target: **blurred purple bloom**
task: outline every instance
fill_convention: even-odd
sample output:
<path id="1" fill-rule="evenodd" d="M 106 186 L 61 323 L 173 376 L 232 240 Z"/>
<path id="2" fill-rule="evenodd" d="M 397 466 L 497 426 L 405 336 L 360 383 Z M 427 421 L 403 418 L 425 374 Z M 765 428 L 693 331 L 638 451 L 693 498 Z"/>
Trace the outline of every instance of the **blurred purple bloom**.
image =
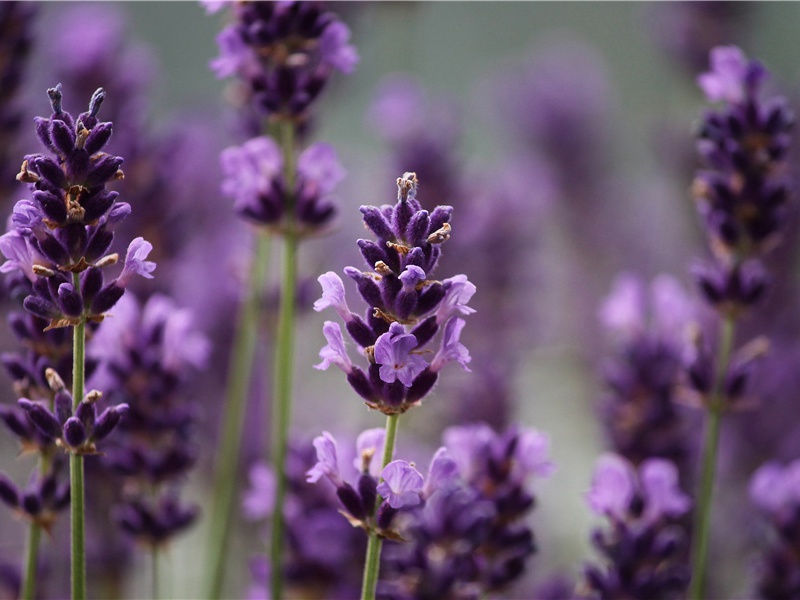
<path id="1" fill-rule="evenodd" d="M 346 322 L 352 320 L 351 312 L 346 302 L 344 286 L 340 277 L 334 271 L 329 271 L 324 274 L 319 276 L 318 280 L 322 288 L 322 297 L 314 302 L 313 309 L 318 312 L 330 307 L 334 308 L 338 315 Z"/>
<path id="2" fill-rule="evenodd" d="M 755 61 L 749 62 L 740 48 L 734 46 L 719 46 L 712 49 L 710 53 L 711 70 L 698 76 L 698 83 L 710 102 L 724 101 L 736 104 L 741 103 L 752 89 L 758 86 L 767 74 L 761 65 Z"/>
<path id="3" fill-rule="evenodd" d="M 319 364 L 315 365 L 315 369 L 325 370 L 332 364 L 340 368 L 343 372 L 348 373 L 352 372 L 353 366 L 346 352 L 345 344 L 339 324 L 335 322 L 326 321 L 323 326 L 323 333 L 329 344 L 320 350 L 319 355 L 322 360 Z"/>
<path id="4" fill-rule="evenodd" d="M 383 481 L 377 486 L 377 491 L 388 503 L 392 508 L 399 509 L 405 507 L 412 507 L 417 505 L 422 501 L 420 496 L 423 486 L 423 476 L 407 462 L 402 460 L 395 460 L 386 465 L 381 474 Z"/>
<path id="5" fill-rule="evenodd" d="M 348 43 L 350 38 L 350 31 L 346 24 L 340 21 L 335 21 L 326 28 L 319 40 L 320 48 L 321 60 L 329 64 L 334 68 L 346 74 L 351 74 L 359 60 L 359 57 L 355 47 Z"/>
<path id="6" fill-rule="evenodd" d="M 298 176 L 302 178 L 307 183 L 316 187 L 320 196 L 331 193 L 339 183 L 345 179 L 346 172 L 339 162 L 335 148 L 331 145 L 326 143 L 315 143 L 307 148 L 298 156 L 297 163 Z"/>
<path id="7" fill-rule="evenodd" d="M 376 364 L 380 365 L 380 378 L 388 384 L 398 380 L 406 387 L 411 387 L 415 379 L 427 366 L 426 361 L 418 354 L 411 353 L 419 345 L 415 335 L 405 333 L 403 326 L 395 322 L 390 326 L 389 331 L 378 337 L 374 347 L 374 355 Z"/>
<path id="8" fill-rule="evenodd" d="M 691 507 L 691 500 L 680 488 L 677 469 L 671 461 L 660 459 L 650 459 L 643 462 L 639 470 L 639 474 L 643 495 L 646 501 L 646 507 L 642 518 L 653 521 L 666 517 L 679 517 L 688 512 Z"/>
<path id="9" fill-rule="evenodd" d="M 268 465 L 261 463 L 256 463 L 250 468 L 249 475 L 250 486 L 243 497 L 242 504 L 242 509 L 246 518 L 253 520 L 259 520 L 268 517 L 272 513 L 274 506 L 274 499 L 275 477 L 274 473 Z"/>
<path id="10" fill-rule="evenodd" d="M 335 486 L 339 487 L 343 485 L 343 481 L 339 472 L 337 446 L 336 442 L 330 433 L 324 431 L 321 436 L 314 437 L 313 444 L 316 450 L 318 462 L 307 472 L 306 480 L 311 483 L 315 483 L 324 476 L 328 478 Z"/>
<path id="11" fill-rule="evenodd" d="M 625 519 L 635 492 L 635 473 L 629 462 L 615 454 L 605 454 L 598 459 L 592 479 L 592 484 L 587 496 L 587 501 L 594 512 L 599 515 L 605 515 L 621 521 Z"/>
<path id="12" fill-rule="evenodd" d="M 457 463 L 450 457 L 448 449 L 444 447 L 440 447 L 433 456 L 424 485 L 422 492 L 422 496 L 425 500 L 438 490 L 447 488 L 454 484 L 459 479 L 459 472 Z"/>
<path id="13" fill-rule="evenodd" d="M 366 430 L 360 433 L 357 438 L 356 445 L 357 453 L 354 461 L 354 465 L 359 472 L 364 472 L 364 465 L 368 465 L 368 472 L 376 477 L 380 476 L 382 456 L 384 451 L 385 435 L 385 429 L 381 427 Z"/>
<path id="14" fill-rule="evenodd" d="M 239 212 L 246 207 L 257 208 L 260 203 L 260 197 L 269 193 L 274 179 L 280 175 L 283 167 L 283 160 L 281 150 L 273 138 L 262 136 L 247 140 L 243 145 L 226 148 L 219 156 L 224 178 L 221 187 L 223 194 L 234 199 L 235 206 Z"/>

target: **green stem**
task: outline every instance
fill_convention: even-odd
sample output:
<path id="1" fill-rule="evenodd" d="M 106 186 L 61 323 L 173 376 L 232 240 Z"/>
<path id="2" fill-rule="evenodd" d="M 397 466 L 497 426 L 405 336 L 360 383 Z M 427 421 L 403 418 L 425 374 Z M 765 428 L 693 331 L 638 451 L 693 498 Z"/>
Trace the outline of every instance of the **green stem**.
<path id="1" fill-rule="evenodd" d="M 84 467 L 82 455 L 70 454 L 71 514 L 71 588 L 73 600 L 86 600 L 86 577 L 84 527 Z M 73 411 L 84 397 L 85 374 L 85 320 L 73 327 Z M 73 273 L 73 284 L 76 289 L 80 289 L 80 278 L 78 273 Z"/>
<path id="2" fill-rule="evenodd" d="M 692 542 L 692 579 L 689 591 L 689 599 L 703 600 L 704 594 L 711 516 L 711 510 L 714 488 L 717 456 L 724 403 L 723 385 L 733 349 L 735 322 L 733 316 L 725 316 L 721 325 L 721 333 L 714 382 L 708 407 L 709 411 L 706 421 L 704 447 L 699 485 L 694 514 L 694 532 Z"/>
<path id="3" fill-rule="evenodd" d="M 370 530 L 364 568 L 361 596 L 362 600 L 375 600 L 376 590 L 378 580 L 382 545 L 382 538 L 378 536 L 377 528 L 373 526 Z M 395 414 L 387 416 L 385 444 L 382 460 L 382 468 L 386 466 L 393 458 L 395 444 L 399 419 L 399 415 Z M 382 501 L 382 498 L 377 497 L 375 507 L 375 514 Z"/>
<path id="4" fill-rule="evenodd" d="M 36 579 L 38 556 L 38 551 L 41 535 L 41 528 L 36 522 L 31 522 L 29 529 L 26 557 L 25 576 L 22 589 L 21 598 L 24 600 L 31 600 L 35 599 Z"/>
<path id="5" fill-rule="evenodd" d="M 276 476 L 275 497 L 270 546 L 271 582 L 271 598 L 283 598 L 282 563 L 283 535 L 283 509 L 286 492 L 286 481 L 285 468 L 291 412 L 294 342 L 294 330 L 297 277 L 297 253 L 299 242 L 298 235 L 295 229 L 293 188 L 295 176 L 294 147 L 294 125 L 285 121 L 281 126 L 281 140 L 283 151 L 285 178 L 289 192 L 284 210 L 286 217 L 285 222 L 283 264 L 273 378 L 274 385 L 273 390 L 271 424 L 271 457 Z"/>
<path id="6" fill-rule="evenodd" d="M 224 581 L 225 565 L 229 550 L 232 517 L 237 488 L 237 475 L 246 402 L 250 386 L 256 344 L 262 292 L 265 286 L 269 260 L 270 238 L 265 232 L 256 235 L 254 254 L 251 263 L 246 293 L 241 304 L 228 375 L 225 408 L 223 412 L 224 426 L 215 470 L 216 478 L 212 491 L 212 503 L 208 571 L 211 577 L 208 597 L 212 599 L 220 598 Z"/>

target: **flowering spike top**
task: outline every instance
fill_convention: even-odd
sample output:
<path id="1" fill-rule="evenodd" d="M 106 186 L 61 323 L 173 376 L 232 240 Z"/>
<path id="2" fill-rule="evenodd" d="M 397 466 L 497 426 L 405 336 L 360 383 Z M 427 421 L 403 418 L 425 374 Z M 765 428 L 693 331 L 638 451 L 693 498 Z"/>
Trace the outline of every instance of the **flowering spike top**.
<path id="1" fill-rule="evenodd" d="M 419 403 L 437 381 L 439 372 L 447 363 L 456 362 L 466 369 L 471 356 L 459 337 L 466 321 L 455 316 L 474 313 L 467 303 L 476 290 L 464 274 L 438 281 L 433 276 L 444 244 L 451 236 L 451 206 L 438 206 L 431 212 L 424 210 L 416 196 L 418 183 L 415 173 L 407 172 L 397 180 L 398 198 L 395 206 L 361 206 L 364 224 L 377 240 L 360 239 L 357 243 L 369 269 L 365 271 L 350 266 L 344 269 L 345 274 L 354 281 L 368 308 L 364 318 L 353 312 L 346 301 L 344 283 L 332 270 L 319 277 L 323 296 L 313 305 L 316 311 L 333 308 L 345 324 L 345 328 L 370 363 L 367 371 L 353 363 L 348 354 L 340 326 L 328 320 L 323 329 L 328 344 L 320 351 L 321 363 L 316 367 L 324 369 L 332 364 L 344 371 L 350 384 L 369 406 L 389 414 L 398 414 Z M 426 347 L 441 329 L 440 348 L 429 362 L 425 357 Z"/>
<path id="2" fill-rule="evenodd" d="M 335 70 L 351 74 L 358 61 L 357 51 L 349 42 L 350 29 L 320 2 L 275 2 L 243 1 L 227 3 L 233 7 L 234 19 L 217 37 L 220 55 L 210 63 L 211 69 L 221 78 L 236 75 L 246 83 L 254 106 L 264 115 L 293 119 L 301 123 L 306 119 L 309 106 L 314 102 Z M 215 2 L 215 9 L 222 5 Z"/>
<path id="3" fill-rule="evenodd" d="M 31 198 L 18 201 L 11 216 L 12 230 L 4 235 L 0 248 L 8 260 L 2 267 L 3 272 L 17 271 L 28 280 L 24 305 L 28 311 L 49 323 L 48 328 L 68 326 L 88 321 L 100 322 L 123 294 L 133 275 L 150 276 L 156 264 L 145 259 L 153 247 L 140 237 L 130 244 L 122 273 L 110 283 L 105 284 L 101 269 L 116 264 L 118 254 L 107 254 L 112 244 L 116 226 L 130 214 L 130 205 L 117 200 L 118 193 L 105 188 L 109 182 L 124 177 L 120 167 L 124 159 L 106 153 L 104 149 L 111 136 L 112 123 L 98 121 L 98 113 L 107 96 L 102 89 L 95 90 L 87 110 L 75 118 L 63 108 L 61 84 L 47 90 L 52 112 L 50 118 L 35 118 L 37 136 L 50 154 L 30 154 L 25 157 L 17 179 L 30 185 Z"/>
<path id="4" fill-rule="evenodd" d="M 729 46 L 714 48 L 711 53 L 711 70 L 699 77 L 698 82 L 710 101 L 719 102 L 720 106 L 704 114 L 698 133 L 698 149 L 708 167 L 698 173 L 693 184 L 693 192 L 717 261 L 713 267 L 697 269 L 696 276 L 710 304 L 731 309 L 752 304 L 758 300 L 767 284 L 765 274 L 751 264 L 776 245 L 787 220 L 787 206 L 791 193 L 787 162 L 791 130 L 794 118 L 784 97 L 761 98 L 768 72 L 758 61 L 748 61 L 740 49 Z"/>

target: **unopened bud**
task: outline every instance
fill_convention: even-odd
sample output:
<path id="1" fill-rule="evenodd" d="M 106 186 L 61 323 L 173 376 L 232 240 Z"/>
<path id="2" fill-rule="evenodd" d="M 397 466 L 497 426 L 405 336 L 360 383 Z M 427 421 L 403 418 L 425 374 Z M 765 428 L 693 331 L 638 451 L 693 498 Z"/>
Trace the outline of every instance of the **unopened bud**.
<path id="1" fill-rule="evenodd" d="M 48 384 L 52 391 L 57 392 L 65 388 L 65 385 L 63 380 L 57 372 L 52 368 L 47 368 L 45 372 L 46 379 Z"/>

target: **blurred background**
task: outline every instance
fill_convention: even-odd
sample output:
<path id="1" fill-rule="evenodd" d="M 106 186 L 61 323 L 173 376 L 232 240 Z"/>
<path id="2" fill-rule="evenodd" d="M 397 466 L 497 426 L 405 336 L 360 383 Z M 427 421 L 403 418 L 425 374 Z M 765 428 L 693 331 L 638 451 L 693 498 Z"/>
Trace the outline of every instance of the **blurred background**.
<path id="1" fill-rule="evenodd" d="M 598 323 L 597 310 L 619 272 L 630 272 L 647 279 L 668 272 L 690 287 L 689 263 L 707 250 L 688 190 L 697 164 L 692 130 L 705 103 L 694 78 L 707 67 L 707 49 L 717 44 L 735 44 L 770 68 L 773 88 L 794 98 L 798 88 L 800 4 L 788 3 L 335 2 L 333 7 L 349 25 L 361 59 L 353 76 L 336 76 L 321 102 L 310 140 L 333 143 L 348 175 L 338 192 L 340 211 L 335 231 L 304 244 L 301 255 L 306 307 L 318 296 L 317 274 L 362 263 L 354 239 L 364 236 L 358 206 L 394 202 L 396 178 L 406 169 L 418 172 L 422 205 L 453 204 L 453 239 L 446 247 L 440 277 L 465 272 L 479 287 L 471 304 L 489 325 L 468 325 L 465 335 L 476 373 L 481 359 L 495 368 L 489 376 L 448 369 L 433 397 L 402 421 L 399 450 L 426 461 L 445 426 L 478 415 L 502 427 L 515 421 L 549 434 L 557 471 L 549 480 L 537 482 L 534 527 L 540 547 L 527 577 L 534 582 L 561 571 L 574 580 L 592 553 L 587 536 L 594 521 L 584 501 L 595 457 L 608 447 L 597 414 L 597 399 L 604 393 L 599 368 L 611 344 Z M 226 100 L 231 95 L 207 66 L 217 54 L 215 39 L 225 20 L 222 14 L 209 15 L 195 2 L 132 2 L 96 3 L 36 2 L 31 52 L 22 87 L 24 123 L 50 112 L 45 91 L 97 39 L 86 32 L 103 19 L 117 29 L 109 39 L 119 54 L 138 53 L 136 68 L 120 60 L 118 76 L 137 69 L 146 74 L 134 103 L 117 113 L 113 105 L 127 101 L 109 94 L 104 107 L 122 127 L 129 115 L 139 135 L 176 142 L 165 160 L 175 162 L 169 183 L 176 205 L 128 200 L 155 236 L 172 248 L 168 266 L 158 268 L 153 289 L 167 290 L 194 310 L 198 326 L 214 343 L 211 361 L 196 383 L 199 461 L 184 495 L 207 510 L 209 475 L 236 302 L 250 240 L 248 227 L 236 221 L 229 200 L 219 194 L 218 151 L 244 139 Z M 337 373 L 315 370 L 325 316 L 305 310 L 297 333 L 295 434 L 309 439 L 324 429 L 348 436 L 383 422 L 367 410 Z M 203 517 L 169 549 L 166 561 L 174 568 L 167 586 L 171 597 L 198 597 L 202 592 L 201 554 L 207 535 Z M 248 463 L 266 454 L 267 415 L 254 403 L 244 452 Z M 23 527 L 3 511 L 0 560 L 13 562 L 20 552 Z M 241 595 L 249 579 L 246 563 L 254 542 L 244 526 L 234 549 L 241 569 L 230 581 L 231 593 Z M 119 585 L 124 597 L 146 597 L 145 560 L 139 555 Z M 722 588 L 729 597 L 747 597 L 748 570 L 722 564 Z M 31 465 L 14 463 L 15 441 L 3 435 L 3 469 L 22 478 Z M 200 281 L 228 295 L 212 301 L 196 293 Z M 269 389 L 270 347 L 263 347 L 260 359 L 264 364 L 262 385 Z M 6 215 L 24 190 L 16 188 L 2 202 Z M 89 98 L 64 98 L 68 109 L 78 113 Z M 53 534 L 53 544 L 69 539 L 63 521 Z M 19 155 L 36 150 L 31 129 Z M 748 561 L 748 546 L 742 541 L 736 559 Z"/>

